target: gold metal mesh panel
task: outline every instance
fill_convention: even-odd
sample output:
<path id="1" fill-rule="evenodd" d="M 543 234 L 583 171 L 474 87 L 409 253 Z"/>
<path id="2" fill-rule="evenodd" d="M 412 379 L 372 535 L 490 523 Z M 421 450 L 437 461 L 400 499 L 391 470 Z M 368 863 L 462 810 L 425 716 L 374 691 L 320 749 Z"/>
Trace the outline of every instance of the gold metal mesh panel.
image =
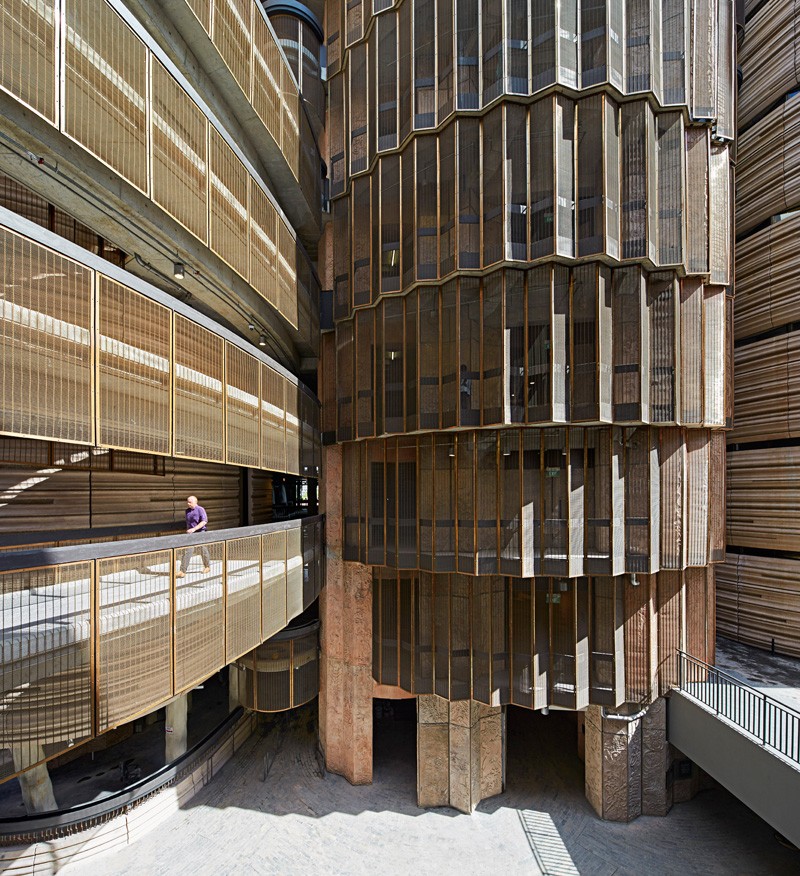
<path id="1" fill-rule="evenodd" d="M 252 287 L 275 308 L 280 309 L 277 274 L 277 232 L 276 228 L 277 212 L 269 198 L 258 185 L 251 185 L 250 219 L 250 274 Z"/>
<path id="2" fill-rule="evenodd" d="M 211 188 L 210 217 L 210 245 L 214 251 L 244 278 L 248 278 L 248 186 L 250 181 L 246 169 L 217 131 L 212 126 L 210 144 Z"/>
<path id="3" fill-rule="evenodd" d="M 98 431 L 100 444 L 167 455 L 170 451 L 170 359 L 171 315 L 168 309 L 133 291 L 101 275 L 99 279 L 99 382 L 100 402 Z"/>
<path id="4" fill-rule="evenodd" d="M 227 462 L 256 468 L 259 464 L 259 379 L 260 363 L 252 356 L 230 344 L 226 344 L 227 418 Z"/>
<path id="5" fill-rule="evenodd" d="M 231 540 L 226 543 L 226 582 L 227 592 L 226 615 L 226 662 L 231 662 L 261 643 L 261 537 L 257 535 L 252 537 Z"/>
<path id="6" fill-rule="evenodd" d="M 28 0 L 3 0 L 0 10 L 0 86 L 54 123 L 56 108 L 55 91 L 56 13 L 54 0 L 43 0 L 33 3 Z"/>
<path id="7" fill-rule="evenodd" d="M 90 672 L 92 600 L 91 562 L 0 574 L 0 620 L 2 624 L 2 663 L 0 667 L 3 707 L 0 711 L 0 738 L 4 747 L 13 747 L 15 765 L 0 766 L 0 780 L 17 769 L 22 769 L 89 737 L 92 732 L 92 702 Z"/>
<path id="8" fill-rule="evenodd" d="M 206 242 L 208 233 L 207 160 L 207 119 L 183 89 L 157 60 L 152 59 L 152 172 L 153 200 L 161 206 L 200 239 Z"/>
<path id="9" fill-rule="evenodd" d="M 261 633 L 262 639 L 266 639 L 283 629 L 287 623 L 286 600 L 286 533 L 282 531 L 262 535 L 262 626 Z"/>
<path id="10" fill-rule="evenodd" d="M 261 437 L 262 447 L 261 466 L 266 469 L 282 472 L 286 470 L 286 436 L 284 391 L 288 384 L 285 378 L 267 366 L 262 364 L 261 369 Z"/>
<path id="11" fill-rule="evenodd" d="M 103 0 L 65 0 L 66 23 L 65 132 L 143 192 L 148 192 L 146 103 L 148 53 L 144 45 L 116 12 Z"/>
<path id="12" fill-rule="evenodd" d="M 175 581 L 175 692 L 181 691 L 201 681 L 219 669 L 225 662 L 223 582 L 223 561 L 225 546 L 224 542 L 203 545 L 209 552 L 209 572 L 203 572 L 197 554 L 201 552 L 198 545 L 195 549 L 195 555 L 185 572 L 186 577 Z"/>
<path id="13" fill-rule="evenodd" d="M 278 258 L 277 267 L 279 303 L 277 308 L 294 327 L 298 326 L 297 296 L 298 289 L 297 278 L 296 242 L 285 222 L 279 217 L 277 222 L 278 244 Z"/>
<path id="14" fill-rule="evenodd" d="M 176 314 L 175 319 L 175 389 L 174 394 L 175 454 L 223 462 L 223 339 L 194 323 Z"/>
<path id="15" fill-rule="evenodd" d="M 287 530 L 286 534 L 287 602 L 287 622 L 303 612 L 303 573 L 302 534 L 300 525 L 295 528 Z"/>
<path id="16" fill-rule="evenodd" d="M 285 381 L 286 431 L 286 472 L 294 474 L 300 474 L 300 446 L 299 423 L 299 388 L 289 381 Z"/>
<path id="17" fill-rule="evenodd" d="M 271 32 L 264 19 L 259 13 L 253 16 L 253 72 L 252 105 L 261 120 L 277 144 L 281 143 L 280 90 L 280 75 L 281 61 L 279 49 Z"/>
<path id="18" fill-rule="evenodd" d="M 92 328 L 91 273 L 78 264 L 13 233 L 0 229 L 0 263 L 3 269 L 4 287 L 0 305 L 0 383 L 3 401 L 0 416 L 0 431 L 66 441 L 89 443 L 93 441 L 91 426 L 91 332 Z"/>
<path id="19" fill-rule="evenodd" d="M 213 9 L 213 41 L 231 72 L 245 94 L 249 97 L 250 91 L 251 47 L 250 34 L 253 3 L 249 0 L 214 0 Z"/>
<path id="20" fill-rule="evenodd" d="M 191 9 L 202 25 L 206 32 L 210 33 L 210 16 L 211 0 L 186 0 L 187 4 Z"/>
<path id="21" fill-rule="evenodd" d="M 97 679 L 98 731 L 103 732 L 155 707 L 172 694 L 170 569 L 172 558 L 172 550 L 156 552 L 97 561 L 98 612 L 97 629 Z"/>

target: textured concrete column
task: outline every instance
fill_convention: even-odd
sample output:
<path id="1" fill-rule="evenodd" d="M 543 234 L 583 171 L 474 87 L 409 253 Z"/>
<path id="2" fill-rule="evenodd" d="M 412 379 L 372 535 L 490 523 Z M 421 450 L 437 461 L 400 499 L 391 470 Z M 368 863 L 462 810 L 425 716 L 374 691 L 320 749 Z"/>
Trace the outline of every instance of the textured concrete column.
<path id="1" fill-rule="evenodd" d="M 342 535 L 341 503 L 342 453 L 340 447 L 326 447 L 324 462 L 325 477 L 322 503 L 326 513 L 326 584 L 320 597 L 321 631 L 320 694 L 319 700 L 320 740 L 327 769 L 343 776 L 354 784 L 369 784 L 372 780 L 372 572 L 369 566 L 342 560 Z"/>
<path id="2" fill-rule="evenodd" d="M 183 694 L 176 697 L 167 704 L 165 710 L 166 714 L 165 727 L 165 760 L 168 764 L 186 752 L 188 740 L 188 707 L 189 703 L 188 694 Z"/>
<path id="3" fill-rule="evenodd" d="M 588 706 L 585 715 L 585 791 L 587 798 L 597 813 L 605 820 L 628 822 L 643 814 L 664 816 L 672 805 L 671 790 L 666 786 L 670 755 L 666 737 L 666 702 L 660 697 L 649 708 L 643 717 L 628 721 L 604 717 L 602 707 Z"/>
<path id="4" fill-rule="evenodd" d="M 228 668 L 229 682 L 229 712 L 232 712 L 242 704 L 240 699 L 239 690 L 239 682 L 240 674 L 237 664 L 230 664 Z"/>
<path id="5" fill-rule="evenodd" d="M 502 793 L 504 772 L 503 766 L 505 725 L 502 709 L 498 707 L 489 707 L 474 701 L 451 702 L 434 695 L 419 695 L 418 700 L 417 771 L 418 806 L 423 807 L 449 806 L 466 813 L 471 813 L 481 800 Z"/>
<path id="6" fill-rule="evenodd" d="M 52 811 L 58 808 L 54 795 L 52 784 L 46 762 L 27 769 L 28 765 L 44 759 L 45 754 L 42 746 L 31 743 L 24 746 L 11 748 L 15 770 L 26 770 L 18 778 L 27 814 L 31 814 Z"/>

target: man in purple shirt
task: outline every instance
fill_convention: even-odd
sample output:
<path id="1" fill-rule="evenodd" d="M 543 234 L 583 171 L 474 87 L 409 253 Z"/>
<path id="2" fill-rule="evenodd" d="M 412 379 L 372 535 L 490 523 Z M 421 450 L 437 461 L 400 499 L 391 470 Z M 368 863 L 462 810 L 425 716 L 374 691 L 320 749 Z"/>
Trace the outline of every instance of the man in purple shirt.
<path id="1" fill-rule="evenodd" d="M 185 513 L 187 534 L 207 531 L 208 518 L 205 509 L 199 505 L 197 497 L 190 495 L 187 499 L 187 508 Z M 195 552 L 199 548 L 204 567 L 202 572 L 206 573 L 210 572 L 210 554 L 206 545 L 202 544 L 197 546 L 191 546 L 185 550 L 176 577 L 180 578 L 185 577 L 185 573 Z"/>

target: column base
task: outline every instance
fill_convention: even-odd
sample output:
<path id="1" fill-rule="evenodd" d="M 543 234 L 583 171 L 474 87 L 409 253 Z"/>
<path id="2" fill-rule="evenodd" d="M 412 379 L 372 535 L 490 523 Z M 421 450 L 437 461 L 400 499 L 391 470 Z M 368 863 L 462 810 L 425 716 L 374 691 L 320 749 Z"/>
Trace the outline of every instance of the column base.
<path id="1" fill-rule="evenodd" d="M 500 707 L 489 707 L 475 701 L 449 701 L 434 695 L 419 695 L 418 700 L 417 758 L 417 783 L 418 805 L 423 808 L 447 806 L 469 814 L 482 800 L 502 792 L 504 783 L 505 715 Z"/>

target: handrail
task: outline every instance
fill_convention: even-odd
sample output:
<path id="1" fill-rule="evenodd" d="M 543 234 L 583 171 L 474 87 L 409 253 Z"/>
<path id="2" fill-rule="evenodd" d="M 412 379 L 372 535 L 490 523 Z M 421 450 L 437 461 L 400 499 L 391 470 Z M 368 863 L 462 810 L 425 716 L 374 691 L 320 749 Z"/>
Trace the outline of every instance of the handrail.
<path id="1" fill-rule="evenodd" d="M 184 532 L 180 534 L 56 547 L 37 548 L 26 550 L 0 552 L 0 572 L 100 559 L 111 558 L 174 548 L 179 549 L 206 543 L 211 543 L 300 528 L 323 520 L 325 515 L 315 515 L 263 524 L 209 531 L 188 535 Z"/>
<path id="2" fill-rule="evenodd" d="M 800 712 L 725 671 L 678 649 L 678 689 L 723 717 L 758 740 L 762 746 L 770 748 L 800 766 Z"/>
<path id="3" fill-rule="evenodd" d="M 220 724 L 180 757 L 145 777 L 105 797 L 63 809 L 41 813 L 34 813 L 23 816 L 0 817 L 0 846 L 4 836 L 17 838 L 46 831 L 52 836 L 67 832 L 87 822 L 105 821 L 129 809 L 145 797 L 161 789 L 187 771 L 187 767 L 217 745 L 221 738 L 238 723 L 245 711 L 240 705 Z M 40 837 L 31 837 L 33 841 Z"/>

